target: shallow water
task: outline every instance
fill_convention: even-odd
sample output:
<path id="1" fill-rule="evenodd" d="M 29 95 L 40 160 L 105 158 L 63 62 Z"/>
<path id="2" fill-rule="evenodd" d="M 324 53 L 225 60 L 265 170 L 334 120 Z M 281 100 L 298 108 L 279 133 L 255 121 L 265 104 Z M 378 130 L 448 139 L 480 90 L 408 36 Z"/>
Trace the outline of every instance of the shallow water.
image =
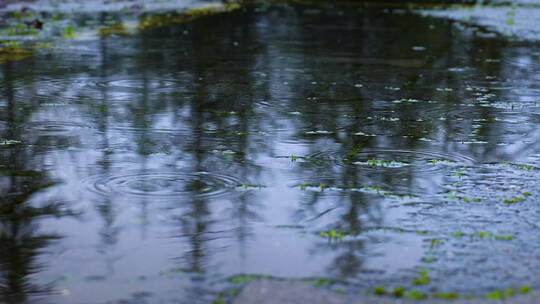
<path id="1" fill-rule="evenodd" d="M 8 303 L 30 303 L 38 299 L 52 303 L 211 303 L 221 291 L 236 285 L 230 276 L 247 273 L 285 278 L 323 278 L 344 284 L 346 292 L 370 291 L 377 285 L 478 295 L 509 287 L 540 287 L 540 280 L 534 271 L 540 265 L 538 185 L 540 174 L 540 133 L 539 66 L 536 46 L 478 34 L 472 29 L 456 28 L 452 22 L 385 10 L 292 7 L 282 6 L 251 8 L 124 36 L 106 36 L 97 40 L 77 41 L 30 58 L 1 65 L 0 134 L 0 299 Z M 414 282 L 421 272 L 427 272 L 428 282 Z"/>

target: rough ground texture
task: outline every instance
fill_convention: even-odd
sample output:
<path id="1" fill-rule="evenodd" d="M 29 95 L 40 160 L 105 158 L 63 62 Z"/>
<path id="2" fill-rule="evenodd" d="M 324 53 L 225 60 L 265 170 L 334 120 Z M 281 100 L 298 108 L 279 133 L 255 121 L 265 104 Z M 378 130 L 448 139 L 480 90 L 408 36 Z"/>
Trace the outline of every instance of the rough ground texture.
<path id="1" fill-rule="evenodd" d="M 351 303 L 390 304 L 425 303 L 426 304 L 444 304 L 448 303 L 459 304 L 493 304 L 504 303 L 521 304 L 540 303 L 540 293 L 537 292 L 526 295 L 522 295 L 503 300 L 484 299 L 458 300 L 432 299 L 421 300 L 407 299 L 398 299 L 386 297 L 380 297 L 365 295 L 356 295 L 338 294 L 331 291 L 317 288 L 307 283 L 294 281 L 259 280 L 247 284 L 233 302 L 235 304 L 246 304 L 250 303 L 265 304 L 276 304 L 280 303 L 301 304 L 305 303 L 316 304 L 347 304 Z"/>

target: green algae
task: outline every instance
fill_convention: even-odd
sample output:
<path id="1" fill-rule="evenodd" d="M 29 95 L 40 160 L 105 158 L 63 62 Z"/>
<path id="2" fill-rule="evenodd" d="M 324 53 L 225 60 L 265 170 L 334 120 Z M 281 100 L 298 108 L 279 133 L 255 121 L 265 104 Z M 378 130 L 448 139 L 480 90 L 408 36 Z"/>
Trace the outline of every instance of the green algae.
<path id="1" fill-rule="evenodd" d="M 0 64 L 7 63 L 5 62 L 12 61 L 16 61 L 24 59 L 30 57 L 34 55 L 34 53 L 32 49 L 28 47 L 20 45 L 7 45 L 9 46 L 4 46 L 0 47 Z"/>
<path id="2" fill-rule="evenodd" d="M 395 297 L 403 297 L 403 296 L 405 292 L 405 288 L 403 286 L 399 285 L 395 287 L 394 288 L 392 291 L 392 295 Z"/>
<path id="3" fill-rule="evenodd" d="M 255 189 L 260 190 L 267 187 L 266 185 L 258 184 L 239 184 L 241 185 L 237 185 L 237 189 L 240 190 L 248 190 Z"/>
<path id="4" fill-rule="evenodd" d="M 483 201 L 479 198 L 471 197 L 463 195 L 459 195 L 458 191 L 450 190 L 448 191 L 446 191 L 446 197 L 450 199 L 458 199 L 465 202 L 480 202 Z"/>
<path id="5" fill-rule="evenodd" d="M 409 166 L 409 164 L 401 162 L 390 160 L 381 159 L 375 158 L 371 158 L 364 162 L 358 161 L 353 163 L 353 164 L 358 165 L 366 165 L 370 167 L 391 168 L 398 168 L 406 166 Z"/>
<path id="6" fill-rule="evenodd" d="M 384 286 L 379 285 L 374 287 L 373 292 L 376 295 L 382 295 L 386 294 L 387 291 L 386 290 Z"/>
<path id="7" fill-rule="evenodd" d="M 73 25 L 69 25 L 65 27 L 64 28 L 64 34 L 61 36 L 64 38 L 74 38 L 75 36 L 75 29 Z"/>
<path id="8" fill-rule="evenodd" d="M 232 276 L 228 278 L 228 281 L 237 284 L 243 284 L 251 281 L 263 279 L 273 279 L 274 277 L 268 275 L 256 274 L 241 274 L 233 276 Z"/>
<path id="9" fill-rule="evenodd" d="M 530 289 L 529 285 L 523 285 L 519 288 L 519 292 L 524 293 L 529 293 L 531 291 L 531 287 Z"/>
<path id="10" fill-rule="evenodd" d="M 441 240 L 437 238 L 433 238 L 429 240 L 429 247 L 428 247 L 430 250 L 438 248 L 440 246 Z"/>
<path id="11" fill-rule="evenodd" d="M 450 300 L 459 298 L 459 296 L 457 293 L 451 292 L 434 292 L 433 295 L 433 297 L 437 298 L 446 299 L 450 299 Z"/>
<path id="12" fill-rule="evenodd" d="M 406 298 L 419 299 L 423 299 L 427 298 L 427 294 L 424 292 L 414 289 L 411 290 L 404 294 Z"/>
<path id="13" fill-rule="evenodd" d="M 185 11 L 185 13 L 173 12 L 158 14 L 153 14 L 142 18 L 137 27 L 139 29 L 158 28 L 167 26 L 173 24 L 192 21 L 198 18 L 211 15 L 228 12 L 241 8 L 241 5 L 237 3 L 231 3 L 223 4 L 218 3 L 214 4 L 210 4 L 195 8 L 191 8 Z"/>
<path id="14" fill-rule="evenodd" d="M 224 304 L 225 302 L 223 295 L 220 294 L 212 303 L 215 304 Z"/>
<path id="15" fill-rule="evenodd" d="M 525 197 L 519 196 L 514 196 L 516 197 L 506 198 L 508 199 L 503 199 L 503 203 L 507 204 L 511 204 L 523 201 L 525 200 Z"/>
<path id="16" fill-rule="evenodd" d="M 127 35 L 131 34 L 131 33 L 128 29 L 125 24 L 119 23 L 108 26 L 105 26 L 100 28 L 97 30 L 99 35 L 103 36 L 120 35 Z"/>
<path id="17" fill-rule="evenodd" d="M 422 285 L 429 284 L 430 280 L 430 279 L 427 274 L 427 270 L 425 269 L 420 270 L 420 271 L 418 276 L 412 279 L 412 284 L 415 285 Z"/>
<path id="18" fill-rule="evenodd" d="M 320 279 L 315 279 L 314 282 L 316 286 L 321 286 L 330 285 L 335 283 L 335 280 L 324 278 L 318 278 Z"/>
<path id="19" fill-rule="evenodd" d="M 342 231 L 338 231 L 331 229 L 330 230 L 322 231 L 318 233 L 319 236 L 324 237 L 330 239 L 342 239 L 347 235 L 346 233 Z"/>
<path id="20" fill-rule="evenodd" d="M 133 25 L 121 23 L 115 23 L 97 28 L 86 32 L 79 32 L 75 26 L 71 24 L 63 26 L 60 30 L 60 37 L 72 39 L 80 35 L 85 36 L 86 33 L 95 32 L 100 36 L 123 35 L 133 34 L 140 30 L 162 27 L 177 23 L 188 22 L 206 16 L 229 12 L 239 9 L 243 6 L 238 3 L 216 3 L 188 9 L 182 12 L 152 13 L 148 13 L 141 18 L 137 25 Z M 15 39 L 16 43 L 3 41 L 0 48 L 0 64 L 10 61 L 18 61 L 35 55 L 32 49 L 40 48 L 51 47 L 51 42 L 39 42 L 32 45 L 20 43 L 23 42 Z M 4 36 L 44 36 L 37 29 L 28 26 L 23 22 L 23 18 L 28 18 L 32 16 L 33 12 L 23 13 L 16 11 L 7 17 L 12 23 L 8 26 L 0 30 Z M 57 27 L 61 26 L 59 22 L 65 18 L 65 15 L 55 13 L 44 20 L 44 23 L 48 23 L 52 27 Z"/>
<path id="21" fill-rule="evenodd" d="M 540 168 L 537 167 L 532 165 L 516 163 L 508 162 L 501 162 L 501 164 L 502 164 L 519 168 L 519 169 L 528 170 L 539 170 Z"/>

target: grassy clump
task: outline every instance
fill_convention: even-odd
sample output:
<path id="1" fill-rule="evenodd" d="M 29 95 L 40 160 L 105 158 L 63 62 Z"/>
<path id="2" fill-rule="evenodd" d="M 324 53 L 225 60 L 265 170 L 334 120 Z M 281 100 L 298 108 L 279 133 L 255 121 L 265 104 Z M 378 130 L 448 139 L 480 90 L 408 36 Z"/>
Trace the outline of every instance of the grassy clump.
<path id="1" fill-rule="evenodd" d="M 403 297 L 403 296 L 405 292 L 405 288 L 402 286 L 397 286 L 393 289 L 392 294 L 393 296 L 398 297 Z"/>
<path id="2" fill-rule="evenodd" d="M 421 291 L 413 289 L 414 290 L 411 290 L 405 294 L 405 297 L 415 299 L 422 299 L 427 298 L 427 294 Z"/>
<path id="3" fill-rule="evenodd" d="M 437 298 L 446 299 L 456 299 L 460 296 L 456 293 L 452 292 L 434 292 L 433 296 Z"/>
<path id="4" fill-rule="evenodd" d="M 509 198 L 503 200 L 504 203 L 509 204 L 520 202 L 525 200 L 525 198 L 521 196 L 518 196 Z"/>
<path id="5" fill-rule="evenodd" d="M 373 293 L 377 295 L 382 295 L 386 294 L 386 289 L 382 286 L 379 285 L 374 288 Z"/>
<path id="6" fill-rule="evenodd" d="M 424 269 L 419 272 L 419 276 L 415 278 L 412 280 L 412 284 L 417 285 L 424 285 L 429 283 L 430 281 L 430 280 L 427 274 L 427 270 Z"/>

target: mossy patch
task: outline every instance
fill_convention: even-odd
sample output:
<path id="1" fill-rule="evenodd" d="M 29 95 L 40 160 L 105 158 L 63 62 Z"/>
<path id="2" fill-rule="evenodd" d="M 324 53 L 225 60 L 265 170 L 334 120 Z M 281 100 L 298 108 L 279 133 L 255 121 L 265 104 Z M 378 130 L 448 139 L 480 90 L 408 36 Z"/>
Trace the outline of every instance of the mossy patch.
<path id="1" fill-rule="evenodd" d="M 433 295 L 435 298 L 448 299 L 455 299 L 459 298 L 459 295 L 457 293 L 451 292 L 434 292 Z"/>
<path id="2" fill-rule="evenodd" d="M 427 298 L 427 294 L 421 291 L 415 289 L 408 291 L 405 295 L 405 297 L 415 299 L 423 299 Z"/>
<path id="3" fill-rule="evenodd" d="M 402 286 L 397 286 L 393 288 L 392 295 L 396 297 L 403 297 L 405 292 L 405 288 Z"/>
<path id="4" fill-rule="evenodd" d="M 353 163 L 353 164 L 358 165 L 363 165 L 371 167 L 390 168 L 398 168 L 402 167 L 409 166 L 409 164 L 397 161 L 392 160 L 388 160 L 375 158 L 371 158 L 364 162 L 358 161 Z"/>
<path id="5" fill-rule="evenodd" d="M 540 168 L 537 167 L 532 165 L 516 163 L 508 162 L 502 162 L 500 163 L 506 165 L 516 167 L 523 170 L 540 170 Z"/>
<path id="6" fill-rule="evenodd" d="M 233 282 L 231 283 L 241 284 L 256 280 L 265 279 L 265 278 L 270 279 L 274 278 L 268 275 L 254 274 L 240 274 L 238 275 L 232 276 L 228 278 L 228 281 Z"/>
<path id="7" fill-rule="evenodd" d="M 382 295 L 386 294 L 387 291 L 386 290 L 384 286 L 381 286 L 380 285 L 376 286 L 373 290 L 373 293 L 376 295 Z"/>
<path id="8" fill-rule="evenodd" d="M 205 16 L 228 12 L 241 8 L 241 4 L 235 3 L 223 4 L 218 3 L 214 4 L 210 4 L 195 8 L 188 9 L 183 13 L 176 12 L 160 14 L 155 14 L 145 17 L 139 22 L 138 27 L 140 29 L 157 28 L 166 26 L 177 23 L 187 22 Z"/>
<path id="9" fill-rule="evenodd" d="M 514 196 L 516 197 L 512 197 L 504 199 L 503 198 L 503 203 L 507 204 L 511 204 L 520 202 L 525 200 L 525 197 L 519 196 Z"/>
<path id="10" fill-rule="evenodd" d="M 319 235 L 330 239 L 341 239 L 345 237 L 346 233 L 342 231 L 338 231 L 331 229 L 328 230 L 319 232 Z"/>
<path id="11" fill-rule="evenodd" d="M 420 285 L 429 284 L 430 280 L 430 279 L 427 274 L 427 270 L 426 269 L 422 269 L 419 273 L 419 275 L 412 280 L 412 284 L 416 285 Z"/>
<path id="12" fill-rule="evenodd" d="M 108 26 L 103 27 L 99 29 L 98 28 L 98 32 L 101 36 L 120 35 L 126 35 L 130 34 L 130 32 L 124 24 L 118 23 L 119 24 L 115 24 Z"/>
<path id="13" fill-rule="evenodd" d="M 14 45 L 7 45 L 9 46 L 4 46 L 0 47 L 0 64 L 7 63 L 5 62 L 11 61 L 15 61 L 24 59 L 30 57 L 34 55 L 34 51 L 28 47 L 24 46 Z"/>

